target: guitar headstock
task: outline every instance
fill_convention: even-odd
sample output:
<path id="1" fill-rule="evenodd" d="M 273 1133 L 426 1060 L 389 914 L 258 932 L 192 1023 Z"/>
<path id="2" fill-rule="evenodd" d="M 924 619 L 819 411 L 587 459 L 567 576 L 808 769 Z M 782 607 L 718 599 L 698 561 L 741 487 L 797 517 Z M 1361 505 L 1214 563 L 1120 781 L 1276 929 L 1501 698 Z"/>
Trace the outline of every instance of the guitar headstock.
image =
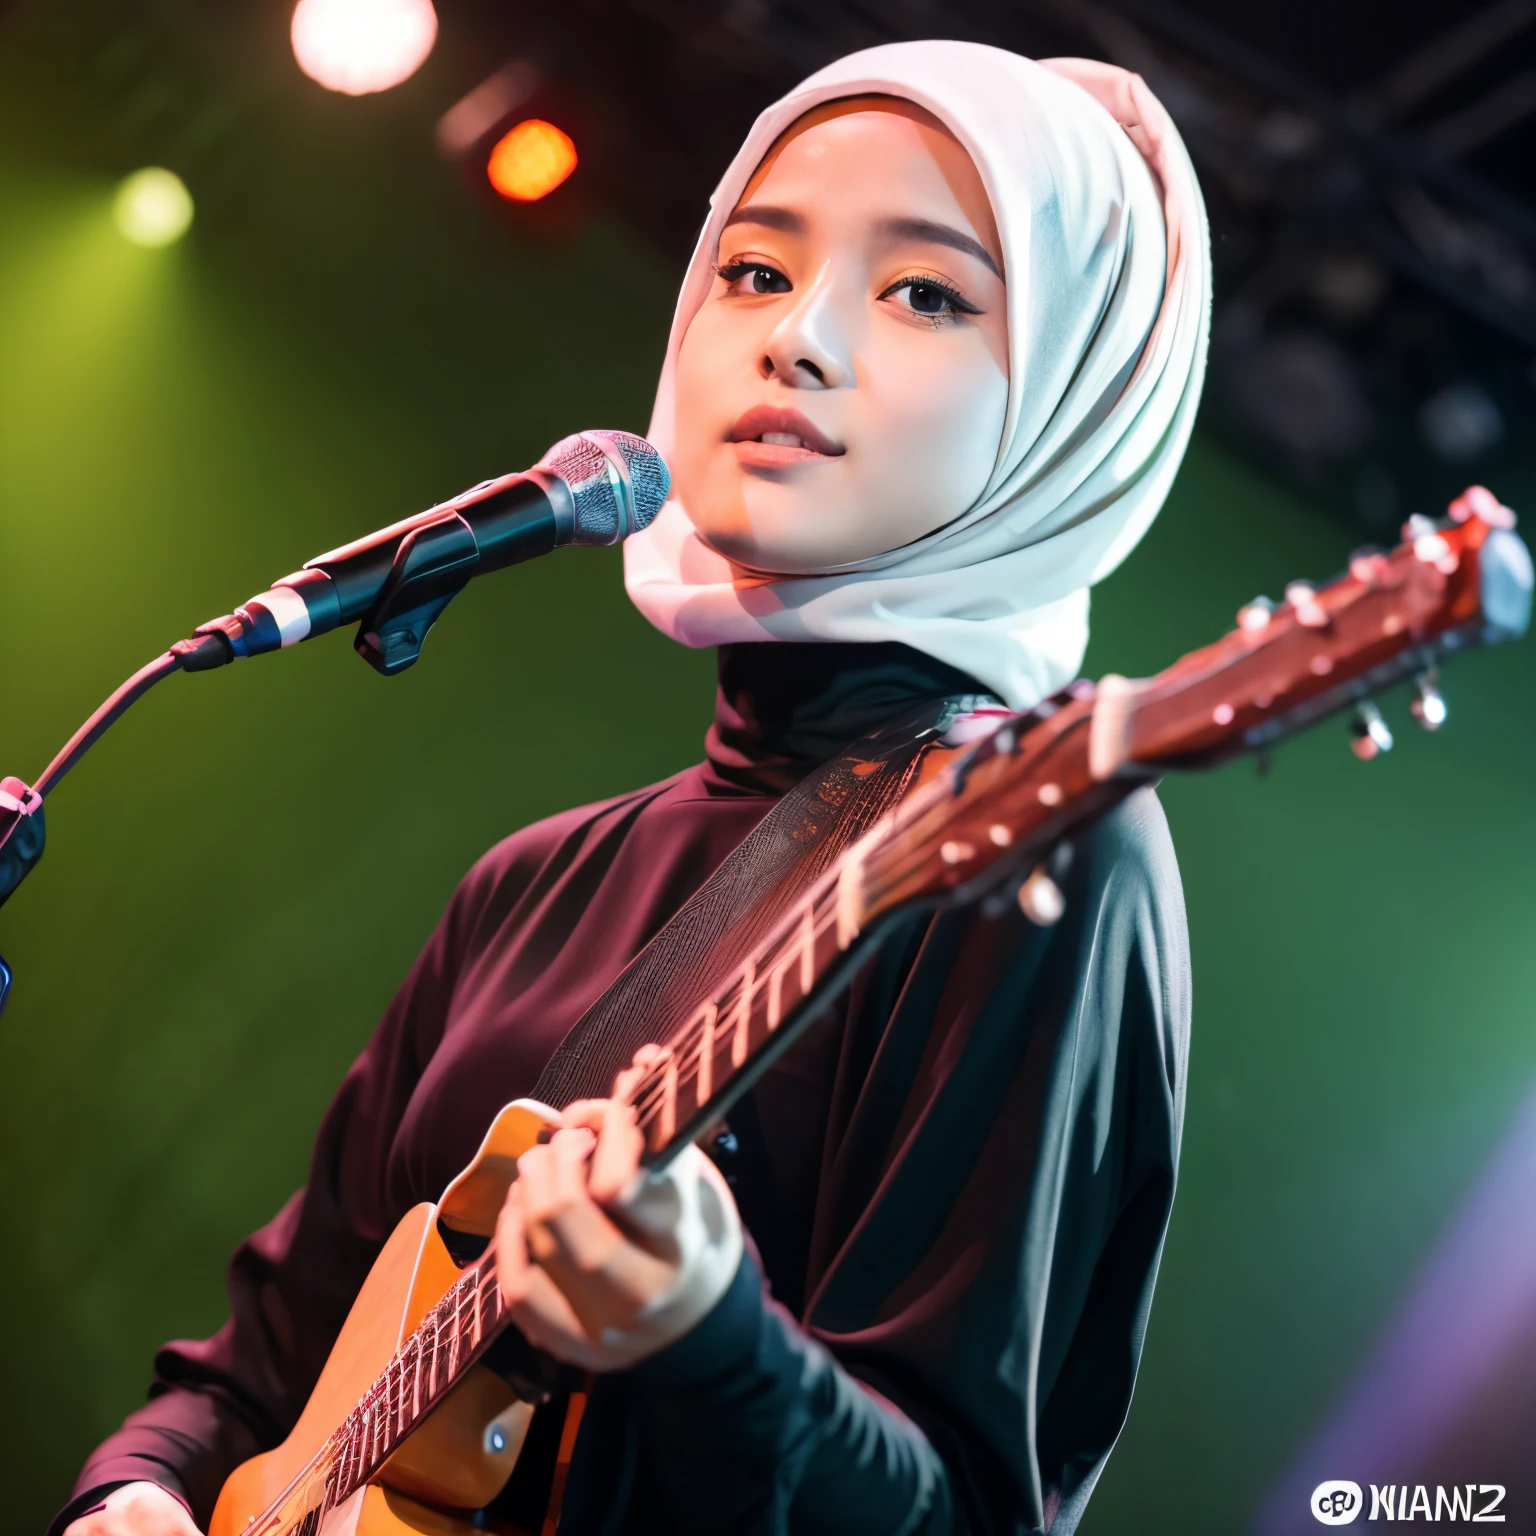
<path id="1" fill-rule="evenodd" d="M 1209 647 L 1192 653 L 1153 678 L 1135 682 L 1106 678 L 1098 687 L 1091 746 L 1093 773 L 1100 779 L 1134 766 L 1152 770 L 1206 765 L 1243 752 L 1258 751 L 1316 720 L 1352 706 L 1363 706 L 1356 732 L 1357 754 L 1370 758 L 1391 742 L 1370 699 L 1407 675 L 1420 678 L 1419 719 L 1432 730 L 1445 719 L 1444 705 L 1433 683 L 1438 660 L 1462 648 L 1519 637 L 1530 624 L 1533 564 L 1524 542 L 1513 531 L 1515 516 L 1481 486 L 1459 496 L 1445 522 L 1411 518 L 1396 550 L 1357 552 L 1346 573 L 1322 587 L 1293 582 L 1278 606 L 1260 599 L 1239 611 L 1237 628 Z"/>
<path id="2" fill-rule="evenodd" d="M 914 899 L 974 896 L 1013 872 L 1022 876 L 1068 835 L 1141 784 L 1173 769 L 1203 767 L 1267 747 L 1325 716 L 1355 708 L 1355 751 L 1366 759 L 1392 745 L 1373 696 L 1406 677 L 1418 679 L 1414 715 L 1429 730 L 1444 722 L 1446 710 L 1436 684 L 1438 661 L 1460 649 L 1522 636 L 1531 618 L 1533 576 L 1530 552 L 1514 530 L 1515 516 L 1483 487 L 1472 487 L 1451 505 L 1447 520 L 1409 519 L 1401 545 L 1391 551 L 1359 550 L 1342 576 L 1320 586 L 1294 581 L 1279 604 L 1259 599 L 1240 610 L 1235 630 L 1149 679 L 1106 676 L 1097 685 L 1080 683 L 998 728 L 877 837 L 872 833 L 864 860 L 862 906 L 870 915 Z M 1053 900 L 1043 901 L 1041 921 L 1049 921 Z"/>

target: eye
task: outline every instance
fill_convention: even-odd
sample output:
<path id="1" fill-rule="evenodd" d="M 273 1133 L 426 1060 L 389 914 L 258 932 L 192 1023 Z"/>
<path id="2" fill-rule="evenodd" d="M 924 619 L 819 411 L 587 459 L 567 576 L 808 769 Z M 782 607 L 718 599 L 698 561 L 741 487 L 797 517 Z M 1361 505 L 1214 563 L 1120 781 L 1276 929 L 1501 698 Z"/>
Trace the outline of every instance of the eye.
<path id="1" fill-rule="evenodd" d="M 729 293 L 751 295 L 790 292 L 792 286 L 786 275 L 766 263 L 751 261 L 738 261 L 716 267 L 717 275 L 725 282 Z"/>
<path id="2" fill-rule="evenodd" d="M 962 314 L 970 315 L 980 313 L 979 309 L 965 300 L 955 288 L 940 279 L 926 276 L 909 276 L 892 285 L 879 296 L 883 300 L 896 300 L 897 307 L 917 316 L 938 322 Z"/>

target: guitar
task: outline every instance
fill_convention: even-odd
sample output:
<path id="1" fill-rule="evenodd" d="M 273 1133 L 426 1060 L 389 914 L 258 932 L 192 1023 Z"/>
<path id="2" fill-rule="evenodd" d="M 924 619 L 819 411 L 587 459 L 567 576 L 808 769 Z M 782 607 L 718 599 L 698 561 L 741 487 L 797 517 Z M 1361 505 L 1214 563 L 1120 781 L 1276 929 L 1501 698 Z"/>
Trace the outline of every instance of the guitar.
<path id="1" fill-rule="evenodd" d="M 812 885 L 737 971 L 655 1050 L 628 1097 L 638 1109 L 648 1167 L 660 1168 L 723 1114 L 822 1009 L 878 942 L 888 921 L 914 907 L 1016 900 L 1030 919 L 1047 925 L 1062 914 L 1058 860 L 1071 839 L 1136 788 L 1172 769 L 1194 769 L 1259 750 L 1325 716 L 1355 707 L 1355 751 L 1367 758 L 1391 744 L 1373 695 L 1403 678 L 1416 678 L 1415 715 L 1430 729 L 1445 718 L 1434 675 L 1442 657 L 1468 646 L 1520 636 L 1530 622 L 1533 564 L 1508 509 L 1476 487 L 1454 502 L 1444 523 L 1415 517 L 1395 551 L 1357 553 L 1344 576 L 1320 588 L 1294 582 L 1278 606 L 1260 599 L 1241 610 L 1235 630 L 1151 678 L 1081 681 L 1025 713 L 1005 717 L 983 741 L 954 754 Z M 485 1357 L 517 1336 L 506 1326 L 493 1252 L 485 1248 L 521 1154 L 546 1134 L 553 1112 L 525 1100 L 500 1111 L 473 1161 L 435 1204 L 421 1203 L 400 1221 L 365 1281 L 305 1409 L 284 1443 L 238 1467 L 221 1490 L 209 1536 L 335 1536 L 472 1532 L 471 1515 L 499 1494 L 514 1466 L 540 1394 L 538 1360 L 523 1346 L 526 1369 L 489 1368 Z M 461 1265 L 454 1256 L 479 1247 L 482 1256 Z"/>

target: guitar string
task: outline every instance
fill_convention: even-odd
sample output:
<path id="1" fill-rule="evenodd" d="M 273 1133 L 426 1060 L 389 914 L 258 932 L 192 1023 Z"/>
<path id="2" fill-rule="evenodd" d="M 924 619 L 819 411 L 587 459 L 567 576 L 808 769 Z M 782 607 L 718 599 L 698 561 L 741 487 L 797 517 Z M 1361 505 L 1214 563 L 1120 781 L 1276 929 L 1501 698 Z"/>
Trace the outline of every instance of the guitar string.
<path id="1" fill-rule="evenodd" d="M 463 1302 L 472 1300 L 477 1345 L 483 1337 L 487 1320 L 494 1325 L 503 1310 L 493 1252 L 457 1281 L 390 1360 L 383 1373 L 289 1487 L 264 1514 L 272 1515 L 295 1489 L 321 1471 L 342 1470 L 355 1447 L 354 1426 L 363 1427 L 382 1392 L 387 1413 L 391 1374 L 398 1364 L 401 1375 L 400 1416 L 403 1422 L 405 1363 L 412 1345 L 416 1347 L 417 1367 L 415 1398 L 419 1389 L 420 1364 L 426 1357 L 426 1323 L 440 1323 L 446 1301 L 452 1296 L 455 1355 L 460 1341 Z M 787 915 L 780 932 L 765 942 L 768 975 L 774 973 L 789 957 L 789 946 L 797 940 L 803 949 L 803 922 L 808 909 L 812 916 L 812 946 L 837 917 L 836 907 L 823 914 L 816 909 L 828 897 L 836 897 L 847 855 Z M 899 846 L 890 838 L 869 849 L 861 858 L 861 875 L 868 876 L 882 874 L 889 884 L 931 856 L 931 850 L 913 850 L 909 839 Z M 695 1071 L 700 1063 L 708 1007 L 699 1010 L 667 1044 L 679 1084 Z M 644 1124 L 666 1107 L 655 1095 L 665 1093 L 667 1070 L 663 1065 L 642 1081 L 632 1102 Z M 367 1441 L 355 1457 L 359 1466 L 352 1477 L 338 1478 L 336 1488 L 327 1490 L 326 1503 L 332 1508 L 362 1484 Z M 440 1355 L 440 1336 L 434 1335 L 427 1399 L 419 1407 L 413 1402 L 412 1425 L 424 1411 L 430 1411 L 441 1393 L 433 1391 Z M 741 993 L 744 980 L 735 977 L 715 1001 L 716 1022 L 733 997 Z M 1044 744 L 1032 768 L 1086 721 L 1067 722 L 1067 729 Z M 912 830 L 918 820 L 936 807 L 928 806 L 915 814 L 910 823 L 891 827 L 891 832 Z M 482 1306 L 486 1298 L 495 1297 L 491 1319 L 483 1319 Z M 399 1440 L 386 1433 L 391 1443 L 379 1460 L 387 1456 Z M 1272 642 L 1279 637 L 1271 630 L 1260 644 Z M 342 1457 L 338 1468 L 336 1460 L 338 1450 Z"/>
<path id="2" fill-rule="evenodd" d="M 866 905 L 877 896 L 882 881 L 886 888 L 912 873 L 933 856 L 931 846 L 914 847 L 911 833 L 922 839 L 921 823 L 936 816 L 943 823 L 948 800 L 937 801 L 915 808 L 911 817 L 893 825 L 886 837 L 860 857 L 861 872 L 865 876 L 861 902 Z M 710 1003 L 693 1013 L 688 1022 L 661 1046 L 671 1057 L 647 1067 L 629 1102 L 635 1107 L 640 1125 L 647 1125 L 666 1110 L 668 1070 L 675 1067 L 677 1089 L 698 1069 Z M 717 1021 L 739 1007 L 742 975 L 748 963 L 759 975 L 786 968 L 791 955 L 782 951 L 800 940 L 800 925 L 807 907 L 814 909 L 827 896 L 835 902 L 847 853 L 785 917 L 775 935 L 764 944 L 769 953 L 760 960 L 746 963 L 712 1002 Z M 1037 773 L 1058 746 L 1070 739 L 1088 721 L 1086 716 L 1064 722 L 1062 728 L 1019 765 Z M 814 937 L 819 938 L 836 918 L 836 910 L 817 917 Z M 910 834 L 898 842 L 895 833 Z"/>
<path id="3" fill-rule="evenodd" d="M 416 1368 L 410 1423 L 412 1428 L 462 1373 L 459 1362 L 472 1358 L 504 1309 L 493 1252 L 459 1278 L 388 1361 L 384 1370 L 262 1518 L 278 1512 L 294 1493 L 320 1479 L 325 1483 L 324 1513 L 328 1513 L 356 1491 L 399 1444 L 404 1420 L 406 1367 L 414 1349 Z M 808 937 L 811 953 L 839 917 L 837 905 L 848 861 L 846 852 L 784 917 L 751 965 L 754 973 L 770 979 L 785 972 L 799 951 L 802 965 Z M 699 1010 L 666 1043 L 672 1062 L 651 1068 L 631 1099 L 641 1124 L 649 1124 L 666 1109 L 668 1064 L 674 1069 L 679 1087 L 700 1068 L 709 1005 Z M 867 904 L 874 874 L 890 881 L 917 867 L 932 852 L 894 841 L 896 833 L 911 833 L 945 804 L 936 797 L 912 806 L 907 816 L 894 815 L 884 837 L 860 853 L 861 896 Z M 745 966 L 714 998 L 715 1022 L 740 1006 L 747 972 Z M 442 1387 L 436 1387 L 441 1357 L 441 1323 L 446 1319 L 452 1323 L 452 1353 Z M 475 1336 L 468 1351 L 461 1355 L 467 1302 Z M 426 1399 L 418 1400 L 421 1365 L 430 1359 Z M 401 1386 L 391 1413 L 390 1391 L 397 1369 Z M 716 1036 L 715 1056 L 737 1026 Z M 492 1300 L 490 1318 L 483 1316 L 487 1299 Z M 428 1355 L 427 1325 L 434 1329 Z"/>
<path id="4" fill-rule="evenodd" d="M 488 1325 L 495 1325 L 503 1310 L 493 1252 L 462 1276 L 416 1328 L 297 1481 L 306 1481 L 317 1472 L 335 1470 L 339 1473 L 325 1500 L 332 1509 L 355 1491 L 400 1442 L 398 1426 L 390 1427 L 389 1394 L 394 1371 L 400 1371 L 402 1392 L 398 1412 L 403 1418 L 405 1366 L 414 1346 L 419 1364 L 427 1358 L 426 1327 L 451 1316 L 453 1331 L 450 1369 L 441 1388 L 435 1390 L 441 1356 L 440 1337 L 434 1337 L 426 1400 L 412 1409 L 411 1424 L 431 1409 L 462 1371 L 454 1369 L 460 1359 L 473 1357 Z M 785 916 L 751 964 L 755 978 L 786 972 L 799 950 L 802 963 L 807 937 L 805 919 L 810 916 L 810 950 L 839 919 L 837 905 L 849 857 L 845 853 Z M 885 836 L 860 854 L 861 896 L 866 904 L 881 878 L 888 884 L 917 868 L 931 856 L 932 848 L 914 847 L 910 833 L 920 832 L 921 823 L 943 810 L 946 802 L 936 796 L 932 802 L 915 804 L 907 817 L 895 816 Z M 664 1047 L 673 1054 L 670 1062 L 651 1067 L 631 1098 L 641 1124 L 648 1124 L 666 1109 L 668 1065 L 675 1069 L 678 1086 L 693 1076 L 700 1067 L 709 1006 L 698 1010 Z M 714 998 L 715 1022 L 739 1008 L 747 972 L 745 965 Z M 472 1306 L 471 1318 L 477 1336 L 466 1355 L 460 1356 L 466 1302 Z M 1044 744 L 1029 766 L 1035 767 L 1070 733 L 1073 723 L 1059 736 Z M 371 1455 L 366 1426 L 379 1425 L 379 1407 L 383 1407 L 383 1434 L 374 1438 Z M 714 1055 L 730 1040 L 735 1025 L 715 1037 Z M 494 1297 L 490 1318 L 482 1316 L 485 1301 Z M 896 842 L 897 832 L 910 835 Z"/>
<path id="5" fill-rule="evenodd" d="M 251 1523 L 271 1519 L 318 1478 L 326 1485 L 321 1507 L 322 1518 L 363 1485 L 405 1436 L 386 1432 L 384 1449 L 379 1454 L 377 1438 L 370 1456 L 366 1432 L 358 1444 L 358 1431 L 364 1430 L 382 1395 L 387 1406 L 389 1378 L 398 1363 L 403 1373 L 405 1359 L 412 1344 L 418 1344 L 418 1356 L 423 1359 L 427 1324 L 440 1324 L 445 1314 L 452 1316 L 455 1335 L 461 1334 L 464 1303 L 472 1297 L 478 1340 L 460 1360 L 472 1362 L 485 1338 L 487 1321 L 494 1326 L 504 1310 L 493 1252 L 469 1268 L 427 1313 L 403 1345 L 391 1357 L 385 1368 L 290 1483 Z M 440 1330 L 434 1333 L 431 1377 L 427 1396 L 412 1416 L 411 1427 L 434 1407 L 464 1372 L 454 1369 L 434 1391 L 441 1354 Z M 495 1297 L 490 1319 L 481 1316 L 485 1300 Z"/>

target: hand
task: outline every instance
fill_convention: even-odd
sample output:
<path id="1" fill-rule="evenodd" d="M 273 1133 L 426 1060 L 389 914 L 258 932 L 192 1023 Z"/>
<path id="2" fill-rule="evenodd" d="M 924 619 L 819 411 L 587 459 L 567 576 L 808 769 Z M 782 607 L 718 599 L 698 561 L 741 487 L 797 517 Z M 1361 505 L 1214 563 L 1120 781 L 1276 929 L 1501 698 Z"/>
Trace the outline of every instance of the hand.
<path id="1" fill-rule="evenodd" d="M 691 1329 L 724 1293 L 741 1259 L 742 1239 L 734 1203 L 720 1174 L 691 1146 L 659 1176 L 639 1171 L 643 1141 L 632 1106 L 611 1099 L 579 1102 L 566 1111 L 549 1142 L 524 1153 L 498 1222 L 494 1245 L 500 1282 L 510 1314 L 532 1343 L 563 1361 L 594 1370 L 622 1369 L 665 1347 Z"/>
<path id="2" fill-rule="evenodd" d="M 160 1485 L 145 1481 L 126 1484 L 108 1495 L 102 1507 L 79 1517 L 66 1528 L 63 1536 L 199 1536 L 198 1530 L 184 1506 Z"/>

